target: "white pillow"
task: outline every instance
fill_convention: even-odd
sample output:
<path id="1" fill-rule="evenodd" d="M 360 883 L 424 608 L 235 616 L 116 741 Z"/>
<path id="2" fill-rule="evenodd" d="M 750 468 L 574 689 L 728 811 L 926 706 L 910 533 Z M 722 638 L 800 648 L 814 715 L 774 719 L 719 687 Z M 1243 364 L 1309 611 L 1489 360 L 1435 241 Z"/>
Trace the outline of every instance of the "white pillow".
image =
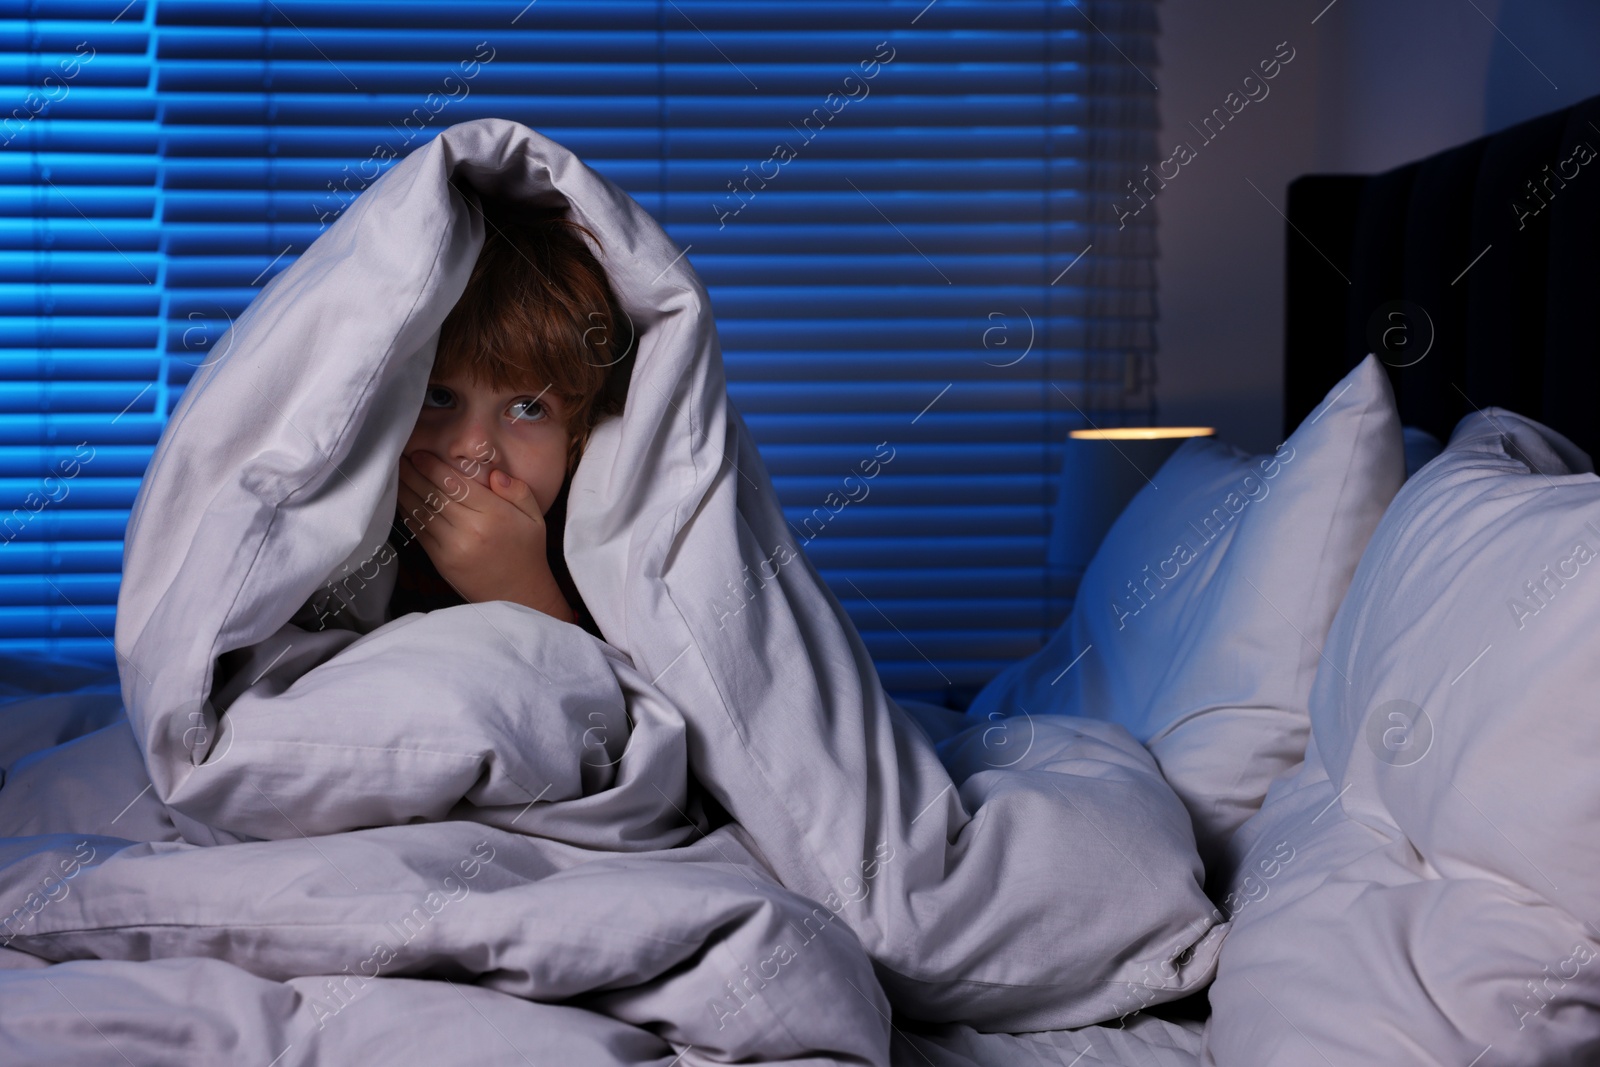
<path id="1" fill-rule="evenodd" d="M 1227 839 L 1259 806 L 1272 780 L 1302 761 L 1308 729 L 1307 705 L 1322 642 L 1372 530 L 1405 478 L 1402 434 L 1390 387 L 1381 363 L 1369 356 L 1341 382 L 1275 453 L 1253 456 L 1211 439 L 1195 439 L 1183 444 L 1119 516 L 1085 572 L 1072 613 L 1045 648 L 1001 673 L 977 695 L 967 714 L 980 717 L 1049 713 L 1099 718 L 1118 723 L 1146 745 L 1191 813 L 1200 851 L 1213 875 Z"/>
<path id="2" fill-rule="evenodd" d="M 1490 408 L 1459 423 L 1446 450 L 1407 483 L 1375 532 L 1328 637 L 1310 706 L 1314 735 L 1301 773 L 1278 785 L 1232 843 L 1240 859 L 1229 897 L 1233 922 L 1209 996 L 1213 1008 L 1205 1062 L 1232 1065 L 1427 1064 L 1591 1064 L 1600 1059 L 1600 762 L 1600 486 L 1587 457 L 1561 436 L 1511 413 Z M 1262 867 L 1271 854 L 1289 861 Z"/>

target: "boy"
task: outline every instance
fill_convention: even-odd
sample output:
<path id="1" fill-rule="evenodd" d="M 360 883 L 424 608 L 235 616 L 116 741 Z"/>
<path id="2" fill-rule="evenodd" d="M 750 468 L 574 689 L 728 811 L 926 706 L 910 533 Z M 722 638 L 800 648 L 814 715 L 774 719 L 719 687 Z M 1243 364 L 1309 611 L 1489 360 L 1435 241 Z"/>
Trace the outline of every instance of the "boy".
<path id="1" fill-rule="evenodd" d="M 562 539 L 569 481 L 595 424 L 623 408 L 634 349 L 632 328 L 612 293 L 603 268 L 578 233 L 594 235 L 558 210 L 482 197 L 486 239 L 462 296 L 443 323 L 435 363 L 415 426 L 402 452 L 397 513 L 390 532 L 399 567 L 387 618 L 469 602 L 510 600 L 576 624 L 601 638 L 563 562 Z"/>

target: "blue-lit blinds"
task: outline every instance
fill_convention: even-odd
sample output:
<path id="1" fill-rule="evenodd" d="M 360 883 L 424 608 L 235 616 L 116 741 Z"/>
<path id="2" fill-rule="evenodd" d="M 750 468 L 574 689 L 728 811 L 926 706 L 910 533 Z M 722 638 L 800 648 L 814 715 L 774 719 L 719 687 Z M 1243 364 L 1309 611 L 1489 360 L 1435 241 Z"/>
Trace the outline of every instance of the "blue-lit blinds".
<path id="1" fill-rule="evenodd" d="M 4 343 L 0 356 L 0 651 L 110 661 L 124 527 L 140 478 L 163 425 L 159 406 L 164 288 L 162 267 L 157 108 L 152 88 L 151 32 L 146 2 L 8 4 L 33 17 L 0 19 L 0 312 Z"/>
<path id="2" fill-rule="evenodd" d="M 602 0 L 483 3 L 151 0 L 148 20 L 159 164 L 161 368 L 143 410 L 163 414 L 231 319 L 391 163 L 451 124 L 489 114 L 519 120 L 572 148 L 660 218 L 708 284 L 718 316 L 733 399 L 755 433 L 799 540 L 856 621 L 891 688 L 904 693 L 975 685 L 1037 646 L 1067 609 L 1072 576 L 1049 573 L 1044 549 L 1060 441 L 1073 426 L 1139 421 L 1148 411 L 1153 301 L 1151 212 L 1119 222 L 1112 204 L 1154 150 L 1154 0 L 976 0 L 728 3 Z"/>

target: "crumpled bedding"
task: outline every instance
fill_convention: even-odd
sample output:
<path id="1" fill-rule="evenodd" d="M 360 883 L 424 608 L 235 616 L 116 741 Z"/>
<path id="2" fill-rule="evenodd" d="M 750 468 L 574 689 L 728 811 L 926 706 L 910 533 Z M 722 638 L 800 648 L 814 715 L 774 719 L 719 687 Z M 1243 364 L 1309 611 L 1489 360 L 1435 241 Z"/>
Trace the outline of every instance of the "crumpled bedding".
<path id="1" fill-rule="evenodd" d="M 1025 744 L 984 723 L 940 740 L 885 694 L 857 632 L 791 536 L 751 436 L 728 399 L 708 296 L 684 255 L 635 202 L 560 146 L 516 123 L 485 118 L 453 127 L 394 167 L 249 305 L 185 391 L 148 468 L 130 520 L 115 637 L 124 718 L 11 762 L 0 797 L 0 1059 L 47 1047 L 60 1062 L 102 1062 L 109 1044 L 136 1061 L 304 1063 L 449 1062 L 551 1053 L 559 1063 L 890 1063 L 891 1018 L 979 1033 L 1083 1028 L 1187 995 L 1210 979 L 1225 928 L 1205 895 L 1189 817 L 1145 750 L 1116 725 L 1061 716 L 1031 716 Z M 600 258 L 640 340 L 625 414 L 598 426 L 571 483 L 564 543 L 571 575 L 607 640 L 508 601 L 468 604 L 381 622 L 394 575 L 382 552 L 395 502 L 398 457 L 421 399 L 442 320 L 462 289 L 484 233 L 475 190 L 567 204 L 601 240 Z M 1192 1030 L 1150 1019 L 1140 1025 L 1173 1049 L 1197 1047 Z"/>
<path id="2" fill-rule="evenodd" d="M 1214 1007 L 1203 1055 L 1205 1064 L 1338 1067 L 1372 1064 L 1585 1065 L 1600 1062 L 1600 882 L 1591 814 L 1600 807 L 1591 755 L 1600 744 L 1594 708 L 1600 677 L 1593 641 L 1600 624 L 1600 588 L 1584 573 L 1596 558 L 1600 487 L 1591 458 L 1555 430 L 1502 408 L 1488 407 L 1463 416 L 1442 453 L 1407 482 L 1380 522 L 1330 630 L 1309 707 L 1313 732 L 1302 768 L 1278 782 L 1235 839 L 1234 925 L 1208 998 Z"/>

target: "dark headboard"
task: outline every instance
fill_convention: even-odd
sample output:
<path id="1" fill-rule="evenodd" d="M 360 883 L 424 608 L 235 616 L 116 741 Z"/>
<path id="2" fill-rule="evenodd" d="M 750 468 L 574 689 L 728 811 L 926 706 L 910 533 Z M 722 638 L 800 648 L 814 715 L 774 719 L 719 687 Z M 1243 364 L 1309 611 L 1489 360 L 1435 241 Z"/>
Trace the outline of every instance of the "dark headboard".
<path id="1" fill-rule="evenodd" d="M 1457 420 L 1477 407 L 1499 405 L 1546 423 L 1600 459 L 1600 102 L 1597 97 L 1375 176 L 1302 176 L 1288 187 L 1285 432 L 1290 432 L 1367 352 L 1376 350 L 1388 366 L 1403 421 L 1446 441 Z"/>

